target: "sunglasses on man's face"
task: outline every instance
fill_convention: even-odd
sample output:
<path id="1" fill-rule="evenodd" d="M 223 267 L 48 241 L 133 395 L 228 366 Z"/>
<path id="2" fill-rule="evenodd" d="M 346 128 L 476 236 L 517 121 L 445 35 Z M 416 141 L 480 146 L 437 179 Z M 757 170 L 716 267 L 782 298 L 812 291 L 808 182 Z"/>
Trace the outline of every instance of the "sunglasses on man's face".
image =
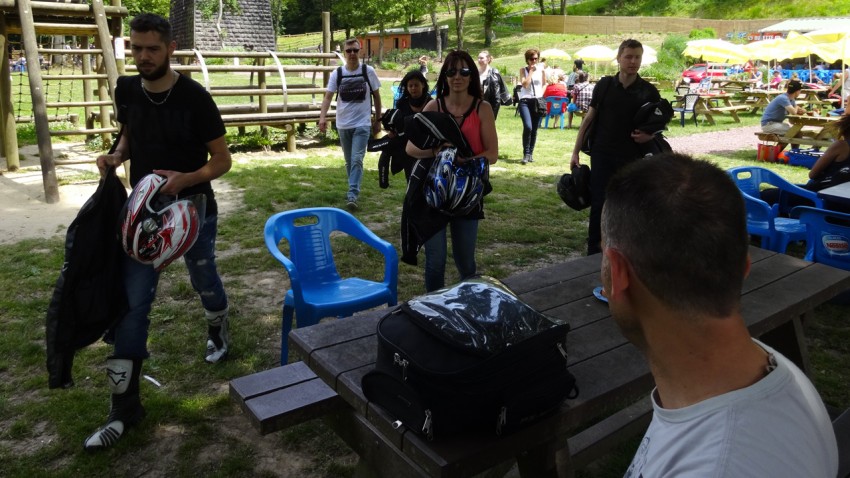
<path id="1" fill-rule="evenodd" d="M 448 70 L 447 71 L 446 73 L 447 77 L 453 77 L 459 73 L 462 77 L 469 77 L 471 74 L 471 69 L 469 68 L 462 68 L 458 70 L 458 69 L 453 68 Z"/>
<path id="2" fill-rule="evenodd" d="M 351 48 L 353 49 L 346 49 L 345 52 L 350 54 L 353 53 L 359 53 L 360 49 L 355 49 Z"/>

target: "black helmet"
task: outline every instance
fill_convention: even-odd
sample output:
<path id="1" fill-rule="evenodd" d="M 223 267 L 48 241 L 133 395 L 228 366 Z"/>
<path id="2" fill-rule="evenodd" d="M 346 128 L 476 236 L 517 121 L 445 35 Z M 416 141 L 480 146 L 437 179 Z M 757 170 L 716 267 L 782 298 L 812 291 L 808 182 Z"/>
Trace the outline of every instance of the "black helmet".
<path id="1" fill-rule="evenodd" d="M 586 165 L 571 168 L 571 173 L 563 174 L 557 184 L 557 192 L 566 205 L 575 210 L 579 211 L 589 207 L 591 202 L 590 181 L 590 168 Z"/>

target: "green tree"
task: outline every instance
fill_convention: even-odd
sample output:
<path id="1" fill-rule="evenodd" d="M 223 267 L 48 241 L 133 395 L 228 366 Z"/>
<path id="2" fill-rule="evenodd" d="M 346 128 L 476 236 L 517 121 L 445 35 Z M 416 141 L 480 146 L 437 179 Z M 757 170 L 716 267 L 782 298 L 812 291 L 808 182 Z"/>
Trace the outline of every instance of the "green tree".
<path id="1" fill-rule="evenodd" d="M 456 24 L 457 46 L 457 50 L 462 50 L 464 38 L 463 33 L 464 21 L 468 0 L 451 0 L 454 9 Z"/>
<path id="2" fill-rule="evenodd" d="M 484 44 L 489 47 L 491 45 L 493 36 L 493 24 L 507 13 L 507 9 L 503 5 L 503 0 L 481 0 L 479 4 L 482 12 L 484 31 Z"/>
<path id="3" fill-rule="evenodd" d="M 128 9 L 129 17 L 127 18 L 131 19 L 135 16 L 142 13 L 153 13 L 168 18 L 170 14 L 170 0 L 123 0 L 122 5 Z"/>

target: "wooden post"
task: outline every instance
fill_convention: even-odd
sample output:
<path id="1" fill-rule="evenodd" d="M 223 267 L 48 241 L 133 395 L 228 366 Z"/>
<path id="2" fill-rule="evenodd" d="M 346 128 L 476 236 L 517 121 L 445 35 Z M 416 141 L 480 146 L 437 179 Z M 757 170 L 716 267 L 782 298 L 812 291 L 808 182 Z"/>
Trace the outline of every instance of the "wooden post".
<path id="1" fill-rule="evenodd" d="M 103 53 L 103 62 L 108 78 L 110 92 L 114 92 L 118 76 L 118 72 L 115 61 L 115 56 L 112 41 L 112 36 L 107 21 L 103 0 L 92 0 L 91 8 L 98 28 L 98 35 Z"/>
<path id="2" fill-rule="evenodd" d="M 93 101 L 93 94 L 92 81 L 89 79 L 83 79 L 83 98 L 86 103 Z M 83 59 L 81 67 L 83 75 L 88 75 L 92 73 L 91 62 L 92 54 L 82 54 Z M 87 105 L 84 109 L 85 127 L 88 127 L 89 121 L 93 114 L 93 108 Z M 90 40 L 88 35 L 82 36 L 81 48 L 88 49 Z M 94 138 L 94 135 L 87 135 L 86 140 L 90 140 Z"/>
<path id="3" fill-rule="evenodd" d="M 331 37 L 330 22 L 330 12 L 322 12 L 322 19 L 323 45 L 324 53 L 330 53 L 330 41 Z M 328 82 L 329 82 L 330 72 L 326 71 L 323 74 L 323 86 L 327 86 Z M 323 64 L 325 66 L 329 66 L 329 59 L 324 59 Z"/>
<path id="4" fill-rule="evenodd" d="M 17 170 L 20 166 L 16 127 L 15 113 L 11 99 L 12 94 L 11 90 L 9 56 L 7 44 L 8 40 L 5 18 L 5 14 L 0 14 L 0 48 L 2 48 L 2 65 L 0 65 L 0 128 L 2 128 L 2 142 L 3 150 L 6 160 L 7 168 L 11 171 Z"/>
<path id="5" fill-rule="evenodd" d="M 41 72 L 38 59 L 38 46 L 30 0 L 18 0 L 17 2 L 26 57 L 28 77 L 33 105 L 33 114 L 36 126 L 36 131 L 46 202 L 50 204 L 58 202 L 59 198 L 58 182 L 56 174 L 52 146 L 42 85 Z"/>

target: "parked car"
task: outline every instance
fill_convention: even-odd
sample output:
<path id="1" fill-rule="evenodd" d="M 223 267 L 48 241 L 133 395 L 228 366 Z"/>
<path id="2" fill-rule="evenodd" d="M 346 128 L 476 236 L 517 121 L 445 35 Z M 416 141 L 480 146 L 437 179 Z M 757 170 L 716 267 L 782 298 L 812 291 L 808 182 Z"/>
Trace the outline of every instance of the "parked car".
<path id="1" fill-rule="evenodd" d="M 689 67 L 682 72 L 682 78 L 691 83 L 698 83 L 703 79 L 709 76 L 715 76 L 720 77 L 726 75 L 726 69 L 728 65 L 722 64 L 714 64 L 698 63 Z"/>

